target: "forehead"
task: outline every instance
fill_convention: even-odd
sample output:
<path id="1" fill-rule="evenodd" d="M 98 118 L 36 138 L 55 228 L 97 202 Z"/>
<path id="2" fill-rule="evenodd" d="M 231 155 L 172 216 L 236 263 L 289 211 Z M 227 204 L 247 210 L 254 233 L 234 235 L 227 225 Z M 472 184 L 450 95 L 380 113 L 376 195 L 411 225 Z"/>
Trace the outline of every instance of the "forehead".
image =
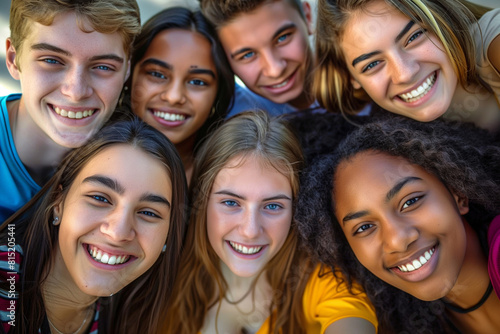
<path id="1" fill-rule="evenodd" d="M 417 176 L 421 178 L 428 177 L 432 177 L 432 175 L 419 166 L 411 163 L 404 158 L 389 155 L 385 153 L 370 151 L 366 151 L 357 154 L 351 158 L 340 163 L 334 177 L 334 190 L 336 194 L 347 192 L 353 192 L 360 193 L 365 189 L 371 189 L 385 192 L 386 189 L 391 187 L 401 179 L 410 176 Z M 335 196 L 341 200 L 342 196 Z"/>
<path id="2" fill-rule="evenodd" d="M 221 187 L 238 187 L 244 190 L 259 189 L 259 191 L 269 191 L 278 188 L 284 191 L 291 192 L 291 186 L 289 177 L 284 167 L 279 170 L 261 157 L 252 154 L 250 155 L 241 155 L 234 157 L 227 162 L 217 175 L 214 182 L 214 188 Z"/>
<path id="3" fill-rule="evenodd" d="M 275 33 L 282 27 L 287 24 L 293 23 L 299 27 L 307 24 L 297 9 L 287 1 L 276 1 L 263 4 L 250 12 L 240 13 L 228 23 L 219 28 L 219 36 L 225 48 L 229 46 L 235 48 L 252 45 L 258 45 L 264 41 L 268 41 L 274 38 Z M 304 32 L 304 39 L 307 39 L 307 31 L 303 28 Z"/>
<path id="4" fill-rule="evenodd" d="M 201 34 L 197 32 L 180 29 L 168 29 L 159 33 L 154 37 L 145 54 L 143 59 L 152 58 L 163 59 L 175 66 L 173 63 L 184 63 L 189 66 L 202 64 L 204 68 L 208 68 L 215 69 L 215 65 L 213 59 L 211 51 L 211 42 Z"/>
<path id="5" fill-rule="evenodd" d="M 377 0 L 368 3 L 365 7 L 357 9 L 350 13 L 346 23 L 342 37 L 342 47 L 361 48 L 369 47 L 373 44 L 377 44 L 384 37 L 396 36 L 400 31 L 399 25 L 406 25 L 410 19 L 402 13 L 382 0 Z M 391 41 L 395 38 L 391 37 Z"/>
<path id="6" fill-rule="evenodd" d="M 69 52 L 73 55 L 92 56 L 104 54 L 116 54 L 122 56 L 127 52 L 124 48 L 122 35 L 117 32 L 109 34 L 101 33 L 94 30 L 89 23 L 84 20 L 79 22 L 74 12 L 64 12 L 56 15 L 51 25 L 44 25 L 35 21 L 30 22 L 30 26 L 28 34 L 23 44 L 23 48 L 30 49 L 34 44 L 45 43 L 52 45 Z"/>

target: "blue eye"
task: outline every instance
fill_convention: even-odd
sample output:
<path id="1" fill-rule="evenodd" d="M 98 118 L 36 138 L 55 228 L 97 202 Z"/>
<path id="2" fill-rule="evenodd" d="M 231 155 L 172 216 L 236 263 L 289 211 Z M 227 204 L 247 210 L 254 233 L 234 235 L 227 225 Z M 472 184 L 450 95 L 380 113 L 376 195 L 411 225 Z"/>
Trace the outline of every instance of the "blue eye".
<path id="1" fill-rule="evenodd" d="M 150 75 L 157 78 L 164 79 L 166 78 L 162 73 L 154 71 L 150 71 L 152 72 L 146 72 Z"/>
<path id="2" fill-rule="evenodd" d="M 248 59 L 254 56 L 255 54 L 255 52 L 251 51 L 249 52 L 248 52 L 242 55 L 241 58 L 242 59 Z"/>
<path id="3" fill-rule="evenodd" d="M 272 203 L 267 205 L 266 204 L 265 208 L 271 210 L 277 210 L 283 207 L 281 207 L 281 206 L 275 203 Z"/>
<path id="4" fill-rule="evenodd" d="M 410 37 L 408 40 L 407 44 L 409 44 L 419 37 L 424 33 L 422 30 L 419 30 L 411 36 Z"/>
<path id="5" fill-rule="evenodd" d="M 194 80 L 190 80 L 188 83 L 193 85 L 200 86 L 205 86 L 209 85 L 205 82 L 201 80 L 197 79 L 192 79 Z"/>
<path id="6" fill-rule="evenodd" d="M 100 66 L 96 66 L 96 68 L 101 70 L 108 71 L 112 71 L 112 68 L 108 67 L 110 66 L 102 65 L 98 65 Z"/>
<path id="7" fill-rule="evenodd" d="M 368 65 L 363 68 L 362 73 L 363 73 L 373 68 L 381 62 L 377 60 L 377 61 L 372 62 L 368 64 Z"/>
<path id="8" fill-rule="evenodd" d="M 60 62 L 54 59 L 50 58 L 45 58 L 47 59 L 43 59 L 43 61 L 49 64 L 60 64 Z"/>
<path id="9" fill-rule="evenodd" d="M 233 207 L 237 206 L 237 202 L 232 200 L 226 200 L 221 203 L 225 204 L 227 206 Z"/>
<path id="10" fill-rule="evenodd" d="M 96 200 L 97 201 L 105 203 L 109 203 L 109 202 L 105 197 L 98 195 L 91 195 L 90 197 Z"/>
<path id="11" fill-rule="evenodd" d="M 281 43 L 288 39 L 288 38 L 290 35 L 290 33 L 288 33 L 283 35 L 282 35 L 278 37 L 277 41 L 279 42 L 277 43 Z"/>
<path id="12" fill-rule="evenodd" d="M 138 213 L 143 214 L 150 217 L 157 218 L 161 218 L 161 217 L 152 212 L 148 211 L 141 211 Z"/>

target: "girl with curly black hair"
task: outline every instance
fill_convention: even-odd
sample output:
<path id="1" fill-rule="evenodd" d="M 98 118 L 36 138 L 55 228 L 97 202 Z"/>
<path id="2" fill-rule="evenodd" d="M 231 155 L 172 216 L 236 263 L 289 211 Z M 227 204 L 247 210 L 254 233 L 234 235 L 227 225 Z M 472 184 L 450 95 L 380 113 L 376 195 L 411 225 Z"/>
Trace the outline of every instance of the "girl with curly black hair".
<path id="1" fill-rule="evenodd" d="M 310 246 L 312 254 L 324 262 L 339 269 L 350 284 L 355 280 L 361 283 L 376 308 L 379 321 L 379 332 L 416 333 L 470 332 L 499 333 L 500 323 L 498 316 L 500 288 L 499 272 L 500 217 L 495 218 L 500 212 L 500 147 L 496 145 L 486 132 L 470 125 L 438 121 L 423 123 L 397 116 L 363 126 L 347 137 L 333 154 L 316 159 L 303 174 L 296 218 L 300 233 Z"/>

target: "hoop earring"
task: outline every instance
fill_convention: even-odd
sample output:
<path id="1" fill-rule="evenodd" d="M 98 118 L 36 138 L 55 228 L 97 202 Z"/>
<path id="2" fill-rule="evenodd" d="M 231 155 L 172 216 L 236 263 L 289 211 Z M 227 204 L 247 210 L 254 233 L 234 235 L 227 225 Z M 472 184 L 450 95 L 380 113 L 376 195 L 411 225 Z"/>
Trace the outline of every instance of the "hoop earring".
<path id="1" fill-rule="evenodd" d="M 55 226 L 59 225 L 60 221 L 59 223 L 59 217 L 56 216 L 56 218 L 55 216 L 52 222 L 53 225 Z"/>

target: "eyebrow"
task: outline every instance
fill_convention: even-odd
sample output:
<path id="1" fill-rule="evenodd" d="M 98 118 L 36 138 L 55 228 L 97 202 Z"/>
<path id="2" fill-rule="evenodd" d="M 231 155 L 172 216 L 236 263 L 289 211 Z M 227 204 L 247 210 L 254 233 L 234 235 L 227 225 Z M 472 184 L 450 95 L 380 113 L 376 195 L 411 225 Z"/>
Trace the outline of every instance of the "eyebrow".
<path id="1" fill-rule="evenodd" d="M 173 66 L 170 64 L 163 61 L 159 60 L 155 58 L 148 58 L 141 63 L 141 67 L 143 67 L 150 64 L 152 65 L 156 65 L 166 69 L 171 70 L 173 69 Z"/>
<path id="2" fill-rule="evenodd" d="M 230 191 L 226 190 L 223 190 L 216 192 L 213 194 L 220 195 L 226 195 L 238 198 L 243 200 L 247 199 L 244 196 L 238 195 Z M 280 194 L 266 198 L 263 199 L 263 201 L 277 200 L 279 199 L 290 200 L 291 202 L 291 198 L 290 197 L 283 194 Z"/>
<path id="3" fill-rule="evenodd" d="M 387 202 L 391 200 L 406 184 L 417 181 L 421 181 L 422 179 L 418 177 L 410 176 L 403 179 L 396 184 L 387 192 L 385 201 Z M 344 226 L 346 222 L 359 218 L 360 218 L 369 214 L 369 210 L 362 210 L 345 215 L 343 219 L 342 220 Z"/>
<path id="4" fill-rule="evenodd" d="M 73 56 L 70 52 L 53 45 L 46 43 L 38 43 L 31 46 L 31 50 L 48 51 L 50 51 L 62 54 L 66 56 Z M 97 55 L 90 58 L 90 61 L 111 60 L 121 63 L 124 63 L 124 59 L 121 57 L 115 54 L 105 54 L 101 55 Z"/>
<path id="5" fill-rule="evenodd" d="M 364 54 L 356 58 L 352 61 L 352 65 L 353 67 L 358 63 L 365 60 L 370 58 L 373 56 L 381 53 L 381 51 L 376 51 L 365 54 Z M 395 39 L 395 43 L 399 42 L 404 35 L 409 31 L 414 24 L 414 22 L 413 21 L 409 21 L 406 26 L 402 29 Z"/>
<path id="6" fill-rule="evenodd" d="M 190 68 L 189 73 L 196 74 L 204 74 L 209 75 L 215 79 L 216 78 L 215 73 L 211 70 L 207 69 L 203 69 L 197 68 L 195 69 L 191 69 Z"/>
<path id="7" fill-rule="evenodd" d="M 125 191 L 124 187 L 123 187 L 115 180 L 106 176 L 98 175 L 93 175 L 84 179 L 81 183 L 96 183 L 104 186 L 109 188 L 119 194 L 123 195 Z M 162 196 L 150 193 L 146 193 L 140 197 L 140 201 L 143 201 L 156 203 L 160 203 L 164 204 L 170 208 L 171 206 L 170 202 Z"/>
<path id="8" fill-rule="evenodd" d="M 125 189 L 115 180 L 105 176 L 99 175 L 94 175 L 86 178 L 81 182 L 84 183 L 95 183 L 100 184 L 107 187 L 121 195 L 125 192 Z"/>
<path id="9" fill-rule="evenodd" d="M 288 23 L 279 28 L 273 35 L 271 39 L 275 39 L 285 31 L 289 29 L 296 28 L 296 24 L 292 22 L 293 23 Z M 247 47 L 246 47 L 243 48 L 238 50 L 230 54 L 230 57 L 233 59 L 238 55 L 242 53 L 245 53 L 253 50 L 252 49 Z"/>

